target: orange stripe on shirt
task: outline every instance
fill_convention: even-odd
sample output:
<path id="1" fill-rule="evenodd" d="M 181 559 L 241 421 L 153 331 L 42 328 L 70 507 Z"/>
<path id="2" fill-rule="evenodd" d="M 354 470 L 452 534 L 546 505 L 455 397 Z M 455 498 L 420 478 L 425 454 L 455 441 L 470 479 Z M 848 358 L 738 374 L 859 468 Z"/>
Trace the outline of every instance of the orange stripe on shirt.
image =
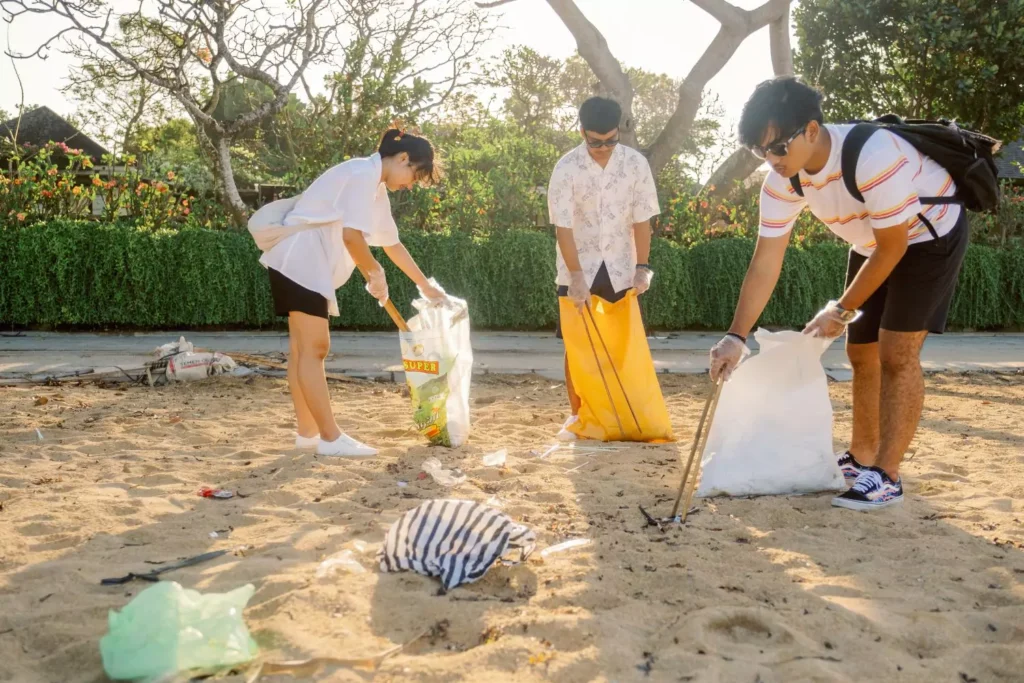
<path id="1" fill-rule="evenodd" d="M 910 163 L 905 157 L 901 156 L 900 159 L 887 169 L 869 180 L 865 184 L 858 186 L 862 193 L 870 190 L 878 186 L 896 174 L 904 166 Z"/>
<path id="2" fill-rule="evenodd" d="M 763 187 L 764 191 L 771 197 L 778 200 L 788 203 L 797 203 L 803 201 L 803 198 L 792 196 L 785 196 L 778 193 L 766 184 Z M 796 195 L 790 186 L 789 191 L 791 195 Z"/>
<path id="3" fill-rule="evenodd" d="M 772 229 L 782 229 L 787 227 L 799 214 L 798 212 L 789 218 L 782 220 L 773 220 L 762 217 L 760 222 L 760 226 Z"/>
<path id="4" fill-rule="evenodd" d="M 903 211 L 910 205 L 918 200 L 918 196 L 915 191 L 899 204 L 884 211 L 877 213 L 872 213 L 870 218 L 878 220 L 890 218 L 899 214 Z"/>

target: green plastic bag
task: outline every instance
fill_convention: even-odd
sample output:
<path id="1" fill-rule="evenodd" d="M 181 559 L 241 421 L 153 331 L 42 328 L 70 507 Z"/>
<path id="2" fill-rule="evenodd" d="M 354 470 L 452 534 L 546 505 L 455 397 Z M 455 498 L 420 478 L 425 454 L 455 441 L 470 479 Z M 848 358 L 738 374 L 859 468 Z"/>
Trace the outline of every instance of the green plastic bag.
<path id="1" fill-rule="evenodd" d="M 258 647 L 250 636 L 241 613 L 256 589 L 250 584 L 223 594 L 204 594 L 183 588 L 177 582 L 160 582 L 140 592 L 120 613 L 113 611 L 109 612 L 109 632 L 99 642 L 105 671 L 108 677 L 115 680 L 153 679 L 192 669 L 217 669 L 250 661 L 258 654 Z"/>

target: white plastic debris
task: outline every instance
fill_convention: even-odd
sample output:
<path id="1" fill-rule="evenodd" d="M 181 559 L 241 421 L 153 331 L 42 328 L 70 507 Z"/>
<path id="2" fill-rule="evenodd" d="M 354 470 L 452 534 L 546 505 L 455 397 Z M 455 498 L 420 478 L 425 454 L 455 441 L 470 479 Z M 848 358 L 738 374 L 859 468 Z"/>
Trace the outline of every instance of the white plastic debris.
<path id="1" fill-rule="evenodd" d="M 235 377 L 247 377 L 255 373 L 253 369 L 241 366 L 237 366 L 231 371 L 231 375 Z"/>
<path id="2" fill-rule="evenodd" d="M 40 429 L 36 427 L 36 434 L 39 441 L 43 441 L 44 437 Z"/>
<path id="3" fill-rule="evenodd" d="M 492 495 L 485 503 L 485 505 L 498 509 L 503 508 L 505 504 L 504 501 L 500 500 L 496 495 Z"/>
<path id="4" fill-rule="evenodd" d="M 326 559 L 320 563 L 316 572 L 316 578 L 326 578 L 331 576 L 339 569 L 349 573 L 365 573 L 366 569 L 357 561 L 352 551 L 346 549 Z"/>
<path id="5" fill-rule="evenodd" d="M 491 467 L 499 467 L 505 465 L 507 458 L 507 449 L 502 449 L 500 450 L 483 456 L 483 465 Z"/>
<path id="6" fill-rule="evenodd" d="M 405 488 L 408 486 L 408 482 L 404 481 L 398 481 L 397 484 L 398 488 Z"/>
<path id="7" fill-rule="evenodd" d="M 466 481 L 466 475 L 457 470 L 450 470 L 443 467 L 439 460 L 435 458 L 431 458 L 422 463 L 422 469 L 436 482 L 444 486 L 455 486 Z"/>
<path id="8" fill-rule="evenodd" d="M 592 540 L 585 538 L 580 538 L 578 539 L 572 539 L 549 547 L 541 551 L 541 556 L 545 557 L 569 550 L 584 546 L 590 544 Z"/>
<path id="9" fill-rule="evenodd" d="M 177 342 L 170 342 L 159 347 L 154 350 L 153 355 L 159 359 L 181 353 L 190 353 L 194 351 L 194 345 L 181 336 Z"/>
<path id="10" fill-rule="evenodd" d="M 214 539 L 218 538 L 219 534 L 215 531 L 211 531 L 209 534 L 209 538 Z"/>
<path id="11" fill-rule="evenodd" d="M 166 374 L 168 379 L 174 381 L 187 381 L 201 379 L 218 374 L 231 372 L 237 367 L 234 361 L 229 357 L 219 353 L 204 353 L 184 352 L 170 357 L 168 361 Z"/>
<path id="12" fill-rule="evenodd" d="M 557 444 L 549 447 L 544 451 L 536 456 L 540 459 L 546 458 L 561 448 L 561 446 Z"/>

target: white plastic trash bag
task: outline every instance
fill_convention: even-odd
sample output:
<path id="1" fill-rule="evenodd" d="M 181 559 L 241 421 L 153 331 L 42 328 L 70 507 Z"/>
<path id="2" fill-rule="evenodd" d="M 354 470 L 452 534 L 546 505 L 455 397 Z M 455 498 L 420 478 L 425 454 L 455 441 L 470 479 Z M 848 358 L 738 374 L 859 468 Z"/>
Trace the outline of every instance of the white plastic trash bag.
<path id="1" fill-rule="evenodd" d="M 248 220 L 248 229 L 259 249 L 264 253 L 269 251 L 281 241 L 292 235 L 306 230 L 322 228 L 331 224 L 327 223 L 306 223 L 298 225 L 286 226 L 284 222 L 288 215 L 294 208 L 301 196 L 301 195 L 278 200 L 268 203 L 255 212 Z"/>
<path id="2" fill-rule="evenodd" d="M 833 453 L 832 440 L 832 410 L 821 357 L 832 341 L 792 331 L 773 332 L 758 330 L 755 335 L 761 351 L 740 365 L 723 388 L 703 455 L 702 474 L 697 495 L 703 497 L 722 495 L 741 496 L 809 493 L 843 489 L 844 480 Z"/>
<path id="3" fill-rule="evenodd" d="M 470 336 L 470 325 L 466 301 L 449 296 L 450 306 L 433 306 L 424 299 L 417 299 L 412 305 L 420 312 L 407 322 L 410 332 L 400 332 L 400 339 L 404 370 L 413 405 L 413 417 L 416 427 L 432 444 L 453 447 L 461 446 L 468 437 L 470 428 L 469 409 L 469 395 L 473 360 Z"/>
<path id="4" fill-rule="evenodd" d="M 235 362 L 229 357 L 219 353 L 206 353 L 187 352 L 176 354 L 168 359 L 166 373 L 168 379 L 172 381 L 187 381 L 201 379 L 214 375 L 233 371 L 236 367 Z"/>

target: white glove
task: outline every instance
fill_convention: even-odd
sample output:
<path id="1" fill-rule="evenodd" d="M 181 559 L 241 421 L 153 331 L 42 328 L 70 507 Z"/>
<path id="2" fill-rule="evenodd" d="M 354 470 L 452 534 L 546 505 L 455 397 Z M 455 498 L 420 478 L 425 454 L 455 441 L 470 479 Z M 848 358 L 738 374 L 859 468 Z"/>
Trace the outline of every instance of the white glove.
<path id="1" fill-rule="evenodd" d="M 654 274 L 649 268 L 637 267 L 635 273 L 633 281 L 633 287 L 638 296 L 645 293 L 649 290 Z"/>
<path id="2" fill-rule="evenodd" d="M 365 289 L 373 298 L 377 299 L 380 305 L 384 306 L 387 302 L 389 298 L 389 291 L 384 269 L 378 266 L 376 270 L 370 272 Z"/>
<path id="3" fill-rule="evenodd" d="M 432 307 L 440 307 L 450 305 L 450 300 L 444 289 L 431 277 L 424 286 L 417 286 L 421 298 L 427 300 Z"/>
<path id="4" fill-rule="evenodd" d="M 745 343 L 736 336 L 732 335 L 727 335 L 710 349 L 710 372 L 712 380 L 716 383 L 720 380 L 727 381 L 735 369 L 750 352 Z"/>
<path id="5" fill-rule="evenodd" d="M 583 309 L 590 301 L 591 296 L 590 289 L 583 271 L 570 271 L 571 282 L 568 288 L 568 296 L 578 308 Z"/>
<path id="6" fill-rule="evenodd" d="M 802 333 L 811 335 L 815 337 L 833 339 L 837 338 L 845 332 L 848 325 L 860 317 L 861 312 L 857 311 L 855 315 L 844 320 L 844 315 L 837 302 L 831 300 L 805 327 Z"/>

